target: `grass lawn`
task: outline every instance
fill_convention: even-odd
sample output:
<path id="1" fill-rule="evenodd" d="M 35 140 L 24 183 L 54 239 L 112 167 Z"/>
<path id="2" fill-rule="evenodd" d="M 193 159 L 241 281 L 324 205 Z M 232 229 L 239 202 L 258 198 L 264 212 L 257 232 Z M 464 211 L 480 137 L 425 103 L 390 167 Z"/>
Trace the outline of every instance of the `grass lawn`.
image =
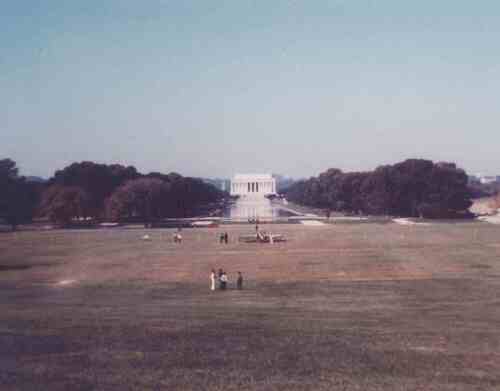
<path id="1" fill-rule="evenodd" d="M 426 390 L 500 390 L 500 226 L 471 222 L 420 226 L 405 226 L 394 224 L 332 224 L 310 227 L 299 225 L 261 225 L 262 229 L 286 235 L 288 242 L 272 244 L 238 243 L 237 236 L 254 232 L 253 225 L 223 226 L 231 238 L 228 245 L 218 244 L 218 229 L 184 229 L 182 245 L 172 243 L 173 230 L 163 229 L 148 230 L 132 229 L 48 231 L 0 233 L 0 390 L 7 390 Z M 211 268 L 227 270 L 230 281 L 228 291 L 209 292 L 209 275 Z M 243 291 L 234 289 L 237 271 L 241 271 L 245 279 Z M 140 240 L 147 231 L 152 241 Z"/>

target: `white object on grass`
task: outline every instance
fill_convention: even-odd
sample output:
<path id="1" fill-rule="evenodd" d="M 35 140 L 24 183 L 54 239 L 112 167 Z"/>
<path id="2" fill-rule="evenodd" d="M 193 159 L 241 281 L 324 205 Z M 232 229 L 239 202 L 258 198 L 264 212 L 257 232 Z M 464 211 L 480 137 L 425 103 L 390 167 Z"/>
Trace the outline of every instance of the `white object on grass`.
<path id="1" fill-rule="evenodd" d="M 313 220 L 301 220 L 300 223 L 304 225 L 311 226 L 321 226 L 325 225 L 324 223 L 319 221 Z"/>
<path id="2" fill-rule="evenodd" d="M 57 285 L 61 286 L 65 286 L 70 285 L 76 283 L 76 280 L 70 279 L 66 280 L 62 280 L 57 283 Z"/>
<path id="3" fill-rule="evenodd" d="M 407 218 L 397 218 L 393 219 L 394 222 L 401 225 L 415 225 L 426 226 L 431 225 L 430 223 L 420 222 L 416 222 L 411 220 Z"/>

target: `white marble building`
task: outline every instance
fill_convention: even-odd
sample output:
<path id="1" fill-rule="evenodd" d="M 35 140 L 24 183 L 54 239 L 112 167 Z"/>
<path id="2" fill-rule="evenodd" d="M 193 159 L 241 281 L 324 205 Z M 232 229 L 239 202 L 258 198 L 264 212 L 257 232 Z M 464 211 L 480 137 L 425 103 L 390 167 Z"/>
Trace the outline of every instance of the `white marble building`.
<path id="1" fill-rule="evenodd" d="M 230 195 L 247 196 L 262 196 L 276 194 L 276 182 L 271 174 L 236 174 L 231 181 L 231 188 Z"/>

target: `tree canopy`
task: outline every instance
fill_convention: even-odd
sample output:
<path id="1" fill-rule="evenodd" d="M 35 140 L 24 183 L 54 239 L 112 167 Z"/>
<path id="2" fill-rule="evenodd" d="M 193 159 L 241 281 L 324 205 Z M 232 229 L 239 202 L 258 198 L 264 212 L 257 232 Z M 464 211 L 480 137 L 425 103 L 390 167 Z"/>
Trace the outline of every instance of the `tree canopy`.
<path id="1" fill-rule="evenodd" d="M 295 183 L 286 192 L 288 199 L 296 203 L 346 212 L 361 213 L 379 215 L 383 214 L 413 217 L 452 217 L 457 216 L 466 211 L 471 204 L 467 175 L 453 163 L 434 163 L 428 160 L 420 159 L 409 159 L 393 165 L 381 166 L 370 172 L 356 172 L 344 173 L 338 169 L 330 169 L 315 177 Z"/>
<path id="2" fill-rule="evenodd" d="M 138 216 L 148 223 L 155 219 L 165 217 L 167 206 L 169 202 L 168 195 L 170 188 L 169 183 L 160 179 L 145 177 L 128 181 L 117 189 L 107 201 L 106 206 L 107 216 L 113 220 L 118 220 L 122 217 L 130 217 Z"/>
<path id="3" fill-rule="evenodd" d="M 154 172 L 145 175 L 138 172 L 135 167 L 115 164 L 108 165 L 91 162 L 74 163 L 55 173 L 54 177 L 49 180 L 47 188 L 44 192 L 40 208 L 41 214 L 50 218 L 54 221 L 66 224 L 76 217 L 90 217 L 94 219 L 110 219 L 115 220 L 132 219 L 149 222 L 166 217 L 187 217 L 193 214 L 198 206 L 216 201 L 223 197 L 223 193 L 213 186 L 205 183 L 199 179 L 184 177 L 177 173 L 166 174 Z"/>
<path id="4" fill-rule="evenodd" d="M 20 223 L 30 221 L 36 211 L 54 221 L 66 224 L 77 218 L 124 220 L 132 218 L 148 222 L 167 217 L 188 217 L 194 215 L 199 207 L 220 200 L 225 194 L 215 187 L 199 179 L 186 177 L 176 173 L 165 174 L 157 172 L 142 175 L 132 166 L 98 164 L 93 162 L 74 163 L 60 170 L 46 183 L 32 183 L 19 175 L 16 163 L 10 159 L 1 159 L 0 164 L 0 216 L 15 228 Z M 290 200 L 297 203 L 334 210 L 378 215 L 382 214 L 418 217 L 451 217 L 461 215 L 471 205 L 467 174 L 452 163 L 436 163 L 421 159 L 410 159 L 393 165 L 381 166 L 370 172 L 351 172 L 345 173 L 338 169 L 332 168 L 315 177 L 293 183 L 284 191 Z"/>
<path id="5" fill-rule="evenodd" d="M 40 210 L 41 214 L 48 217 L 53 221 L 54 221 L 66 224 L 70 223 L 73 218 L 84 218 L 89 217 L 89 198 L 88 194 L 83 188 L 76 186 L 64 186 L 56 184 L 46 188 L 41 199 Z"/>
<path id="6" fill-rule="evenodd" d="M 117 164 L 108 165 L 86 161 L 78 163 L 74 163 L 61 170 L 56 171 L 54 177 L 50 179 L 49 185 L 55 185 L 81 188 L 87 195 L 86 212 L 89 216 L 96 217 L 102 214 L 106 198 L 110 196 L 114 190 L 127 181 L 137 178 L 140 176 L 135 167 L 129 166 L 127 167 Z"/>
<path id="7" fill-rule="evenodd" d="M 7 223 L 11 225 L 13 230 L 16 229 L 17 225 L 23 223 L 31 221 L 35 211 L 36 205 L 38 201 L 38 185 L 27 181 L 24 177 L 18 175 L 18 169 L 16 163 L 10 159 L 0 159 L 0 215 Z"/>

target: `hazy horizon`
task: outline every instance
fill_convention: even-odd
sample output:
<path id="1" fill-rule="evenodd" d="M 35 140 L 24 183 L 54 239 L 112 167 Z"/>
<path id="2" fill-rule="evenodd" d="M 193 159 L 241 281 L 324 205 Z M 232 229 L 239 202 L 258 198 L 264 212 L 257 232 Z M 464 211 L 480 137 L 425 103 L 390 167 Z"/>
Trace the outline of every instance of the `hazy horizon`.
<path id="1" fill-rule="evenodd" d="M 390 0 L 381 4 L 370 1 L 317 1 L 313 3 L 279 0 L 272 2 L 180 2 L 157 0 L 147 2 L 90 0 L 81 4 L 53 0 L 39 5 L 19 2 L 4 5 L 0 17 L 3 32 L 0 36 L 0 158 L 10 157 L 17 162 L 23 175 L 47 177 L 71 163 L 85 160 L 133 165 L 140 171 L 178 172 L 189 177 L 229 178 L 236 172 L 273 172 L 297 178 L 312 176 L 332 167 L 348 171 L 369 170 L 409 158 L 451 161 L 471 174 L 500 175 L 499 93 L 500 89 L 500 2 L 485 1 L 480 4 L 453 1 L 406 3 Z"/>
<path id="2" fill-rule="evenodd" d="M 186 177 L 190 177 L 211 180 L 231 180 L 236 174 L 240 174 L 243 172 L 235 172 L 228 176 L 209 176 L 189 175 L 181 172 L 173 171 L 160 171 L 155 169 L 143 171 L 138 169 L 138 172 L 145 175 L 157 172 L 164 174 L 176 173 Z M 296 176 L 285 173 L 274 172 L 270 171 L 257 173 L 255 172 L 245 172 L 244 174 L 256 175 L 269 173 L 273 175 L 281 176 L 285 179 L 300 180 L 308 179 L 311 177 L 316 177 L 323 172 L 329 169 L 339 167 L 329 167 L 310 175 L 300 176 Z M 47 180 L 54 176 L 55 172 L 54 172 L 47 176 L 33 175 L 24 171 L 23 168 L 18 166 L 19 170 L 19 175 L 26 177 L 36 178 L 40 179 Z M 378 167 L 384 165 L 392 165 L 401 162 L 399 161 L 378 165 L 371 169 L 369 168 L 361 171 L 373 171 Z M 470 172 L 466 171 L 466 175 L 473 176 L 481 175 L 488 176 L 495 176 L 494 174 L 490 175 L 487 175 L 481 172 Z M 93 163 L 100 164 L 121 164 L 125 166 L 131 166 L 125 163 L 93 161 Z M 56 170 L 60 170 L 73 163 L 80 163 L 84 161 L 75 161 L 67 164 L 67 165 Z M 344 172 L 352 172 L 355 170 L 341 170 Z M 459 166 L 458 168 L 464 168 Z"/>

